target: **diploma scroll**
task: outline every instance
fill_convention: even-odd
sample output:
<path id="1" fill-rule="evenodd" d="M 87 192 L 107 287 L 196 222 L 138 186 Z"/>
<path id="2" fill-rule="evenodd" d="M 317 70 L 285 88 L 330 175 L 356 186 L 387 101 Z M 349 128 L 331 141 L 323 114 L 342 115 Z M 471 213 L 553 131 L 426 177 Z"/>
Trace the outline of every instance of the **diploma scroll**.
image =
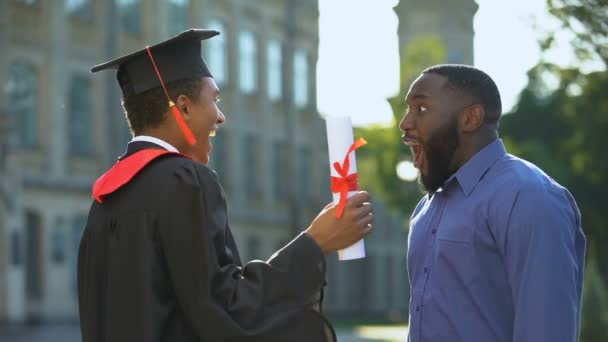
<path id="1" fill-rule="evenodd" d="M 353 149 L 354 145 L 352 124 L 349 117 L 326 117 L 326 123 L 328 144 L 329 160 L 332 179 L 332 189 L 336 180 L 346 182 L 356 180 L 357 171 L 355 154 Z M 354 244 L 338 252 L 340 260 L 351 260 L 365 257 L 365 251 L 364 238 Z M 342 194 L 333 189 L 333 200 L 336 205 L 339 205 Z M 358 189 L 358 183 L 354 182 L 357 186 L 348 188 L 347 199 L 356 194 Z M 346 166 L 348 170 L 341 170 L 339 166 Z M 344 164 L 346 155 L 348 155 L 348 160 Z M 339 171 L 343 171 L 341 175 Z M 346 179 L 347 174 L 349 179 Z"/>

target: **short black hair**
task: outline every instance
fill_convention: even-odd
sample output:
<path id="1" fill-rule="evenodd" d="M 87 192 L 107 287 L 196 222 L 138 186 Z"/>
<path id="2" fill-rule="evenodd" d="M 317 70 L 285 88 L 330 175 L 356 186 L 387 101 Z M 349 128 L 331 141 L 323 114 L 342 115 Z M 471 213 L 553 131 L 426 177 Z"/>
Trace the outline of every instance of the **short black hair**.
<path id="1" fill-rule="evenodd" d="M 486 114 L 484 121 L 489 124 L 494 124 L 498 122 L 502 112 L 502 107 L 500 93 L 495 83 L 489 75 L 482 71 L 472 66 L 456 64 L 440 64 L 425 69 L 422 73 L 434 73 L 446 77 L 448 86 L 463 92 L 471 96 L 483 106 Z"/>
<path id="2" fill-rule="evenodd" d="M 163 89 L 161 86 L 148 90 L 138 94 L 134 94 L 123 97 L 122 104 L 131 132 L 134 136 L 140 134 L 146 129 L 156 127 L 162 123 L 169 108 L 168 101 Z M 167 90 L 172 100 L 174 100 L 180 95 L 185 95 L 194 101 L 199 101 L 199 97 L 203 83 L 200 77 L 191 78 L 175 81 L 166 84 Z"/>

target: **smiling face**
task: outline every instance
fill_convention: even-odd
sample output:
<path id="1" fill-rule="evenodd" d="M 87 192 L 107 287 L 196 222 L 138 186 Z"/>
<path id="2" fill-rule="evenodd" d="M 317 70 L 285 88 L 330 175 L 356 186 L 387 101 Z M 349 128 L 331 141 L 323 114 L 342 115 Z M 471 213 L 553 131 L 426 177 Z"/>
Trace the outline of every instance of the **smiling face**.
<path id="1" fill-rule="evenodd" d="M 446 86 L 447 79 L 440 75 L 432 73 L 424 73 L 413 83 L 405 99 L 408 108 L 400 124 L 400 128 L 403 133 L 403 142 L 411 146 L 414 157 L 414 165 L 419 171 L 419 180 L 424 190 L 431 193 L 435 192 L 456 170 L 454 161 L 460 144 L 460 139 L 458 115 L 463 109 L 462 100 L 456 96 L 455 92 Z"/>
<path id="2" fill-rule="evenodd" d="M 196 144 L 188 148 L 187 155 L 199 162 L 207 164 L 212 150 L 211 137 L 215 136 L 215 133 L 219 126 L 225 122 L 225 117 L 218 107 L 219 97 L 219 90 L 214 80 L 210 77 L 203 77 L 202 84 L 198 101 L 187 99 L 187 112 L 185 116 L 188 125 L 192 131 L 196 139 Z"/>

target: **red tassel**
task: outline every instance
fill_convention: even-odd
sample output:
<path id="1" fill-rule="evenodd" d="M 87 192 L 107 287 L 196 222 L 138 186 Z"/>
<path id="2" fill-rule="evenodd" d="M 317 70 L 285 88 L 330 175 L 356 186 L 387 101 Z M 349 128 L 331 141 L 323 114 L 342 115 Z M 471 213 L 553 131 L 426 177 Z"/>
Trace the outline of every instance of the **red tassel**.
<path id="1" fill-rule="evenodd" d="M 175 118 L 178 124 L 186 139 L 190 145 L 194 145 L 196 142 L 196 140 L 192 132 L 187 125 L 181 113 L 177 107 L 172 101 L 170 105 Z"/>

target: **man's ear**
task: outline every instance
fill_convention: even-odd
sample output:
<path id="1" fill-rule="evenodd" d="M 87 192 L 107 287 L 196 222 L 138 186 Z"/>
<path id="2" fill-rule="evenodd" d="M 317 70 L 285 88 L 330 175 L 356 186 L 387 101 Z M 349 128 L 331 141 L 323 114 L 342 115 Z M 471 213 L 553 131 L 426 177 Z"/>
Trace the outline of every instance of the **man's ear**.
<path id="1" fill-rule="evenodd" d="M 175 103 L 177 107 L 186 120 L 190 119 L 189 118 L 189 109 L 188 109 L 191 103 L 191 102 L 188 96 L 182 94 L 178 96 Z"/>
<path id="2" fill-rule="evenodd" d="M 485 119 L 485 111 L 482 105 L 478 104 L 474 104 L 466 108 L 462 114 L 461 125 L 463 131 L 467 133 L 473 132 L 480 128 L 483 124 Z"/>

